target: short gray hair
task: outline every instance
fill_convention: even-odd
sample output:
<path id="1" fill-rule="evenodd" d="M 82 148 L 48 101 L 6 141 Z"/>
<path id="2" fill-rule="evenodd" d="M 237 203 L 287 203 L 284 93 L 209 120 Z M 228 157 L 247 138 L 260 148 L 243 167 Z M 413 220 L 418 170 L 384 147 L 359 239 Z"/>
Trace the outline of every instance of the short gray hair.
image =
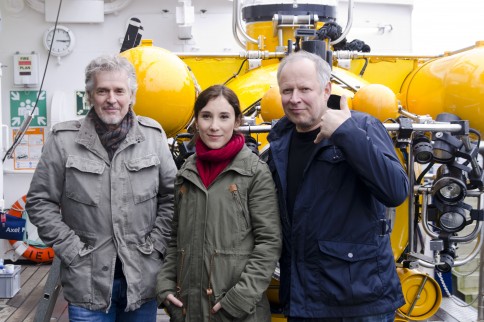
<path id="1" fill-rule="evenodd" d="M 136 75 L 134 67 L 130 61 L 123 56 L 115 55 L 104 55 L 93 59 L 87 66 L 85 70 L 85 97 L 87 102 L 91 105 L 91 100 L 95 84 L 94 83 L 94 78 L 97 73 L 106 71 L 111 72 L 120 71 L 125 70 L 128 76 L 128 85 L 133 97 L 133 103 L 134 103 L 138 86 Z"/>
<path id="2" fill-rule="evenodd" d="M 317 55 L 306 51 L 300 50 L 301 51 L 294 52 L 283 58 L 278 67 L 277 74 L 277 80 L 279 83 L 280 75 L 282 71 L 288 63 L 295 62 L 303 59 L 307 59 L 313 62 L 315 66 L 317 72 L 318 80 L 320 83 L 321 87 L 323 87 L 330 81 L 331 77 L 331 67 L 324 59 Z"/>

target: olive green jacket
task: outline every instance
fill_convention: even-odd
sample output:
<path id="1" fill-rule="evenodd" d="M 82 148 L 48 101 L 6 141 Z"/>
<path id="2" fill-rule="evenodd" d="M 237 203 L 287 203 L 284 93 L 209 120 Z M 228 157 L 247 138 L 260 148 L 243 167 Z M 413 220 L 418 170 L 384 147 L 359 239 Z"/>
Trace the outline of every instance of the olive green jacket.
<path id="1" fill-rule="evenodd" d="M 207 189 L 202 182 L 196 168 L 196 155 L 190 157 L 178 172 L 175 184 L 175 211 L 172 230 L 172 238 L 169 244 L 164 265 L 158 276 L 157 295 L 160 305 L 169 293 L 176 295 L 184 303 L 185 321 L 209 321 L 210 309 L 219 301 L 223 309 L 212 316 L 210 321 L 250 321 L 257 322 L 270 321 L 270 308 L 265 292 L 269 284 L 281 252 L 281 227 L 274 183 L 267 165 L 245 146 L 235 158 Z"/>

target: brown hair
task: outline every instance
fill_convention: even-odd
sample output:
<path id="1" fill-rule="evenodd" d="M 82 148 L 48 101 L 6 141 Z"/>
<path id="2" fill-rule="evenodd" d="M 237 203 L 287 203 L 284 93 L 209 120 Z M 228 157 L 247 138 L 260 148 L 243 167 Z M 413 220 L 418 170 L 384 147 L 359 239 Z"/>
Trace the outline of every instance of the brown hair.
<path id="1" fill-rule="evenodd" d="M 208 102 L 221 96 L 223 96 L 233 108 L 235 115 L 235 119 L 241 121 L 242 119 L 242 113 L 240 107 L 240 103 L 238 98 L 234 91 L 227 87 L 223 85 L 212 85 L 200 93 L 200 95 L 198 96 L 194 105 L 194 111 L 195 119 L 197 119 L 200 112 L 208 103 Z"/>

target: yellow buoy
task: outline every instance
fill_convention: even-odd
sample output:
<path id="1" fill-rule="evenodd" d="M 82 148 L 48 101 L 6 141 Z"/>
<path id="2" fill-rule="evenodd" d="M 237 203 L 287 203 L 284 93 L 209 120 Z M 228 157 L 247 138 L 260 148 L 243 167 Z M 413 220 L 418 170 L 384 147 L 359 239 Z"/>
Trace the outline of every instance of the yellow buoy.
<path id="1" fill-rule="evenodd" d="M 266 122 L 271 122 L 272 120 L 276 120 L 282 118 L 284 114 L 281 98 L 279 91 L 279 87 L 276 85 L 268 89 L 266 93 L 262 97 L 260 102 L 262 119 Z"/>
<path id="2" fill-rule="evenodd" d="M 141 45 L 123 52 L 119 55 L 125 56 L 134 65 L 136 72 L 139 86 L 136 98 L 136 102 L 133 108 L 136 114 L 150 117 L 158 121 L 163 127 L 168 137 L 173 137 L 188 125 L 193 115 L 193 108 L 197 93 L 197 83 L 193 74 L 188 67 L 179 57 L 167 50 L 153 46 L 151 40 L 143 40 Z"/>
<path id="3" fill-rule="evenodd" d="M 365 112 L 372 115 L 383 122 L 390 118 L 396 118 L 398 115 L 398 101 L 396 96 L 390 88 L 380 84 L 369 84 L 359 89 L 355 94 L 353 98 L 353 109 L 359 111 Z"/>

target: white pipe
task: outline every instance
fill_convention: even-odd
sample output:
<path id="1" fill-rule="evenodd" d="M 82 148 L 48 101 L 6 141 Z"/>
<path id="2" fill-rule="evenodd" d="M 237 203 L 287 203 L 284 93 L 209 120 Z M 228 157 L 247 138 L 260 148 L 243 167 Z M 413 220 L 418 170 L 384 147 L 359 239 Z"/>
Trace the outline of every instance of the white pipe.
<path id="1" fill-rule="evenodd" d="M 234 0 L 236 1 L 233 1 L 232 23 L 232 30 L 234 38 L 237 43 L 241 48 L 246 49 L 246 47 L 245 43 L 241 40 L 239 35 L 237 31 L 237 27 L 238 7 L 238 0 Z"/>
<path id="2" fill-rule="evenodd" d="M 241 11 L 240 4 L 239 0 L 234 0 L 233 3 L 233 19 L 235 19 L 235 25 L 237 33 L 237 36 L 239 32 L 245 40 L 251 43 L 260 45 L 258 41 L 255 39 L 250 37 L 245 31 L 241 23 L 241 19 L 240 15 Z"/>
<path id="3" fill-rule="evenodd" d="M 348 13 L 347 24 L 341 36 L 337 39 L 329 43 L 332 45 L 338 44 L 340 42 L 344 39 L 349 32 L 351 28 L 353 21 L 353 0 L 349 0 L 348 3 Z"/>

